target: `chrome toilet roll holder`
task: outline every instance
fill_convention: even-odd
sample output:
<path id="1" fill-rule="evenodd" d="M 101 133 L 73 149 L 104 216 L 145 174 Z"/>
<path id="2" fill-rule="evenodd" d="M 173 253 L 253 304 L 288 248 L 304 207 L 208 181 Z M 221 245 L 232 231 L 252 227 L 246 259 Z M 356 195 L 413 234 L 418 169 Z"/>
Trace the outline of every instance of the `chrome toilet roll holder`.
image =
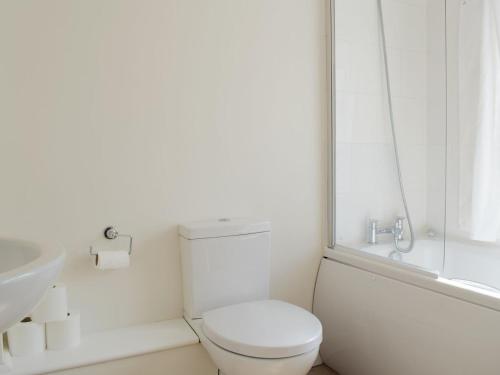
<path id="1" fill-rule="evenodd" d="M 133 238 L 131 235 L 127 234 L 121 234 L 112 226 L 110 226 L 105 228 L 103 234 L 106 239 L 111 240 L 117 239 L 119 237 L 124 237 L 129 239 L 129 245 L 128 254 L 130 255 L 132 254 L 132 250 Z M 96 256 L 98 251 L 94 250 L 93 246 L 90 246 L 89 252 L 91 256 Z"/>

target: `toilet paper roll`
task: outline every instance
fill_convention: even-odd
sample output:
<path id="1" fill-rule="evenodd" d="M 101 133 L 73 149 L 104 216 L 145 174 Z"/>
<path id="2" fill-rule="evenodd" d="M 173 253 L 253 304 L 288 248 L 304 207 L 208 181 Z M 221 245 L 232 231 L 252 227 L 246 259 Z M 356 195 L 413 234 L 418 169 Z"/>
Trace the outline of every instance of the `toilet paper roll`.
<path id="1" fill-rule="evenodd" d="M 25 319 L 8 330 L 7 331 L 7 337 L 10 354 L 17 357 L 28 356 L 43 352 L 45 349 L 45 324 L 33 322 L 29 317 Z"/>
<path id="2" fill-rule="evenodd" d="M 98 251 L 96 256 L 95 263 L 96 268 L 101 270 L 114 269 L 125 268 L 129 267 L 130 263 L 130 257 L 128 251 Z"/>
<path id="3" fill-rule="evenodd" d="M 80 314 L 77 312 L 69 312 L 65 319 L 46 323 L 46 334 L 47 350 L 62 350 L 72 348 L 78 346 L 80 343 Z"/>
<path id="4" fill-rule="evenodd" d="M 31 317 L 34 322 L 43 323 L 51 321 L 60 320 L 65 319 L 68 311 L 67 294 L 66 286 L 62 284 L 57 284 L 49 288 L 41 302 L 37 306 L 32 313 Z"/>

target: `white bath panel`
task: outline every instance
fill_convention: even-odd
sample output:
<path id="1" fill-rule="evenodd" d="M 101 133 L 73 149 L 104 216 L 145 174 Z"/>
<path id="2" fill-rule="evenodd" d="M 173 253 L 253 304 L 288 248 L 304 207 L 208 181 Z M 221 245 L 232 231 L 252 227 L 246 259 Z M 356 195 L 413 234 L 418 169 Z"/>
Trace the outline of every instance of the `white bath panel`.
<path id="1" fill-rule="evenodd" d="M 321 348 L 322 361 L 343 375 L 417 375 L 468 374 L 497 375 L 500 364 L 498 349 L 500 345 L 500 313 L 496 311 L 433 291 L 388 278 L 328 259 L 323 259 L 316 291 L 314 312 L 321 320 L 324 330 L 324 341 Z"/>

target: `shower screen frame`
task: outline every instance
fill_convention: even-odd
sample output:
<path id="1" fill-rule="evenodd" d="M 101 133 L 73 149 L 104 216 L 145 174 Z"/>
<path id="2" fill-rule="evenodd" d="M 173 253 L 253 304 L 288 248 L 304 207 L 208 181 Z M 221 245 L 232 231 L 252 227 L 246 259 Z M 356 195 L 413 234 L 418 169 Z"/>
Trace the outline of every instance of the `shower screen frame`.
<path id="1" fill-rule="evenodd" d="M 336 216 L 336 142 L 335 134 L 336 128 L 336 84 L 335 77 L 336 77 L 335 66 L 335 0 L 329 0 L 328 5 L 328 44 L 328 49 L 327 53 L 328 59 L 328 68 L 329 100 L 327 139 L 328 139 L 327 152 L 327 220 L 328 232 L 327 247 L 334 250 L 336 243 L 336 232 L 335 228 Z"/>

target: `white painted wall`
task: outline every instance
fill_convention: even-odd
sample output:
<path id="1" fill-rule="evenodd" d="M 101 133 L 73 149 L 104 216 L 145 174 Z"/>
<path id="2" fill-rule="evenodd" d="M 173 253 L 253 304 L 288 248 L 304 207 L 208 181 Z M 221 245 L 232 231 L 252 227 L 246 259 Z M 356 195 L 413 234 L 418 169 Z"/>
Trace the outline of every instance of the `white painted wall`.
<path id="1" fill-rule="evenodd" d="M 397 215 L 404 214 L 397 177 L 389 117 L 378 12 L 376 0 L 337 0 L 336 5 L 336 22 L 337 136 L 337 242 L 345 245 L 358 246 L 359 242 L 365 242 L 367 218 L 379 219 L 381 224 L 392 223 Z M 421 232 L 426 229 L 427 213 L 427 38 L 427 0 L 384 0 L 383 5 L 388 51 L 388 59 L 394 111 L 402 170 L 411 215 L 416 231 Z"/>
<path id="2" fill-rule="evenodd" d="M 65 246 L 68 256 L 62 279 L 69 287 L 71 304 L 82 312 L 84 331 L 93 331 L 182 316 L 182 297 L 179 252 L 176 230 L 178 222 L 226 216 L 268 216 L 273 222 L 272 296 L 310 308 L 315 273 L 322 250 L 322 225 L 324 214 L 324 178 L 323 159 L 327 95 L 325 43 L 325 0 L 225 0 L 201 1 L 161 0 L 47 0 L 1 1 L 0 6 L 0 171 L 0 236 L 58 239 Z M 109 223 L 134 236 L 135 246 L 130 269 L 110 272 L 95 271 L 87 250 Z"/>

